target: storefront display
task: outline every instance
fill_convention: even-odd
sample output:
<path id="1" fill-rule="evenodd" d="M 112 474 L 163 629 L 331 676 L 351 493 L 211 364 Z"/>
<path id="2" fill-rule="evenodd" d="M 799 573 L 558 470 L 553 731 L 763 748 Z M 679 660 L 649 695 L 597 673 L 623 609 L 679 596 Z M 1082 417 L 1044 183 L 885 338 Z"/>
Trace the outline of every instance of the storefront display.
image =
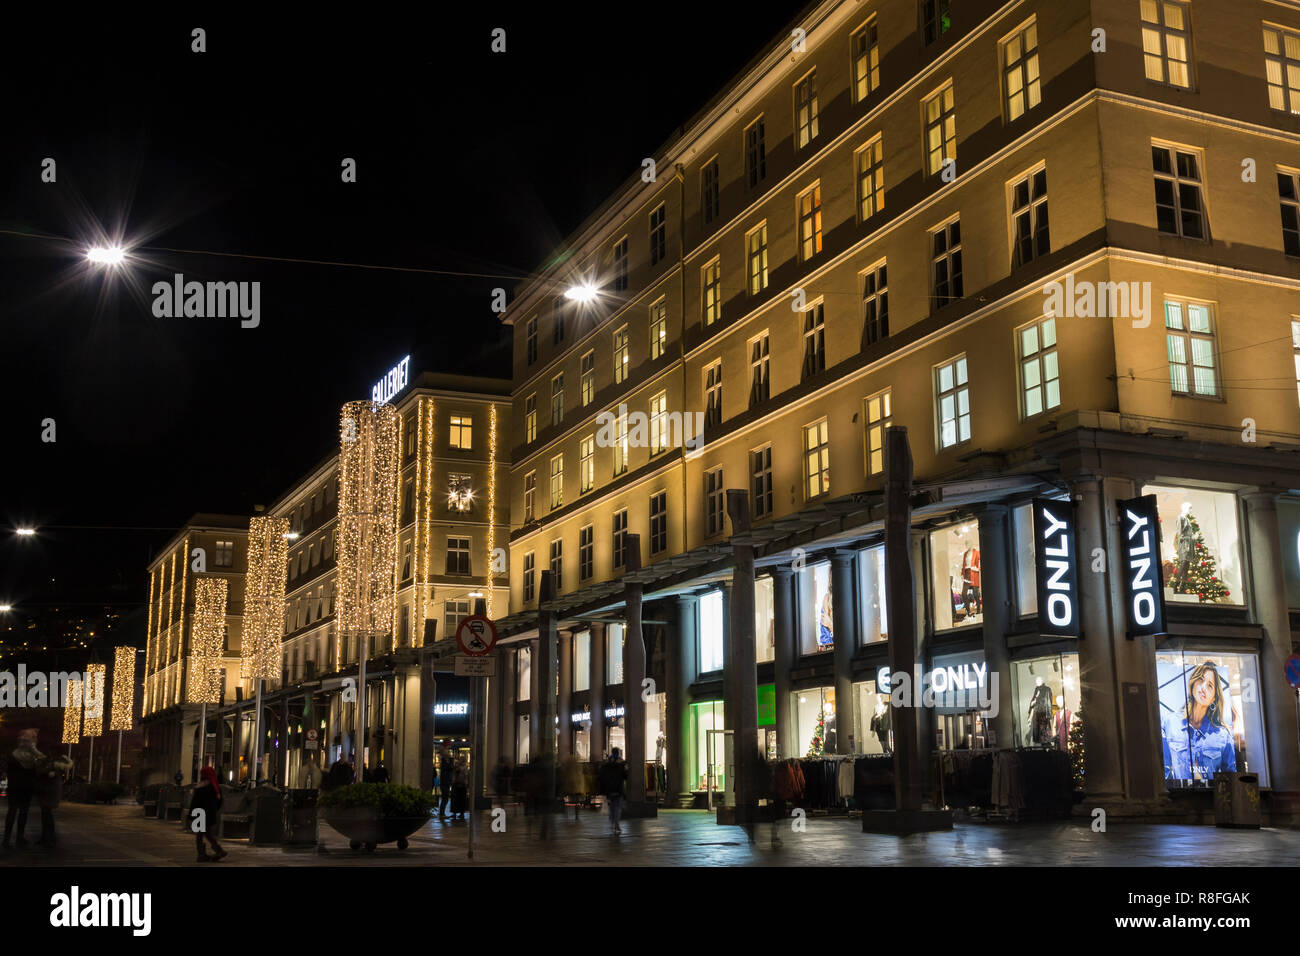
<path id="1" fill-rule="evenodd" d="M 800 653 L 807 655 L 834 650 L 834 614 L 829 562 L 822 562 L 808 567 L 796 573 L 796 580 L 800 601 L 800 612 L 803 618 L 800 628 Z"/>
<path id="2" fill-rule="evenodd" d="M 1078 656 L 1075 652 L 1058 654 L 1014 661 L 1012 665 L 1014 710 L 1015 744 L 1021 747 L 1044 747 L 1063 750 L 1070 750 L 1070 733 L 1076 724 L 1081 705 Z"/>
<path id="3" fill-rule="evenodd" d="M 516 701 L 523 702 L 530 700 L 531 690 L 531 648 L 525 645 L 519 647 L 516 653 L 516 672 L 517 676 L 516 689 Z"/>
<path id="4" fill-rule="evenodd" d="M 1014 507 L 1012 514 L 1012 519 L 1015 541 L 1016 575 L 1016 589 L 1018 612 L 1021 617 L 1031 616 L 1037 613 L 1036 552 L 1034 537 L 1032 504 L 1027 503 Z"/>
<path id="5" fill-rule="evenodd" d="M 717 590 L 704 593 L 698 601 L 699 620 L 700 674 L 723 670 L 724 665 L 723 656 L 723 606 L 722 591 Z"/>
<path id="6" fill-rule="evenodd" d="M 923 674 L 923 694 L 928 691 L 933 693 L 935 713 L 952 715 L 986 711 L 993 703 L 992 691 L 988 679 L 988 668 L 981 651 L 960 653 L 933 656 L 930 669 Z"/>
<path id="7" fill-rule="evenodd" d="M 822 687 L 793 692 L 792 696 L 797 732 L 796 740 L 803 756 L 816 757 L 839 752 L 835 713 L 835 691 L 833 687 Z"/>
<path id="8" fill-rule="evenodd" d="M 617 686 L 623 684 L 623 663 L 624 625 L 619 623 L 610 623 L 606 629 L 606 686 Z"/>
<path id="9" fill-rule="evenodd" d="M 857 753 L 867 755 L 884 755 L 893 753 L 892 715 L 889 694 L 877 692 L 876 680 L 853 683 L 854 705 L 854 742 Z"/>
<path id="10" fill-rule="evenodd" d="M 775 727 L 776 719 L 775 696 L 775 684 L 770 683 L 757 686 L 757 709 L 758 741 L 759 751 L 769 760 L 777 759 L 777 737 Z"/>
<path id="11" fill-rule="evenodd" d="M 1261 787 L 1269 786 L 1261 705 L 1259 701 L 1258 658 L 1257 654 L 1193 650 L 1157 651 L 1156 662 L 1161 718 L 1162 757 L 1168 788 L 1211 787 L 1215 772 L 1228 771 L 1257 773 Z"/>
<path id="12" fill-rule="evenodd" d="M 572 691 L 581 692 L 589 690 L 590 684 L 590 655 L 591 635 L 590 631 L 582 631 L 573 636 L 572 681 Z"/>
<path id="13" fill-rule="evenodd" d="M 772 579 L 769 575 L 755 579 L 755 618 L 756 662 L 761 663 L 775 660 L 774 610 L 774 589 Z"/>
<path id="14" fill-rule="evenodd" d="M 717 700 L 690 704 L 691 754 L 694 761 L 688 769 L 690 788 L 697 791 L 712 790 L 721 790 L 725 788 L 725 750 L 722 739 L 724 728 L 724 701 Z"/>
<path id="15" fill-rule="evenodd" d="M 521 765 L 526 765 L 530 759 L 530 748 L 529 733 L 530 727 L 528 715 L 519 715 L 517 719 L 516 754 L 516 762 Z"/>
<path id="16" fill-rule="evenodd" d="M 883 545 L 860 551 L 858 562 L 860 581 L 860 605 L 862 617 L 862 643 L 887 640 L 887 620 L 884 552 Z"/>
<path id="17" fill-rule="evenodd" d="M 663 766 L 667 766 L 667 693 L 657 693 L 645 702 L 645 761 Z"/>
<path id="18" fill-rule="evenodd" d="M 1156 495 L 1160 529 L 1161 567 L 1166 602 L 1201 604 L 1243 605 L 1242 572 L 1237 500 L 1233 493 L 1187 488 L 1147 485 L 1142 493 Z"/>
<path id="19" fill-rule="evenodd" d="M 972 520 L 966 523 L 932 531 L 930 537 L 935 629 L 939 630 L 982 624 L 982 583 L 979 546 L 978 521 Z"/>

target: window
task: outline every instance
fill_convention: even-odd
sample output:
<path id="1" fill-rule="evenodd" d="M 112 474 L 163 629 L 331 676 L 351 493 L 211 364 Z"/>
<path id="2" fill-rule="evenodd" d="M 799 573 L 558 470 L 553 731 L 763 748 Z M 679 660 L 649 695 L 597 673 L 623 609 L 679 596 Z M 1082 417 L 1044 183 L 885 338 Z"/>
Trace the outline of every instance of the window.
<path id="1" fill-rule="evenodd" d="M 1164 304 L 1171 385 L 1173 392 L 1189 396 L 1218 397 L 1218 387 L 1215 366 L 1215 343 L 1211 306 L 1206 304 L 1166 300 Z"/>
<path id="2" fill-rule="evenodd" d="M 656 455 L 666 450 L 668 446 L 668 422 L 666 406 L 666 392 L 661 392 L 651 399 L 650 406 L 651 456 Z"/>
<path id="3" fill-rule="evenodd" d="M 470 539 L 466 537 L 447 537 L 446 574 L 452 574 L 467 575 L 471 573 L 470 556 Z"/>
<path id="4" fill-rule="evenodd" d="M 215 542 L 214 555 L 214 565 L 217 567 L 233 567 L 233 549 L 234 545 L 233 541 L 225 540 L 219 540 Z"/>
<path id="5" fill-rule="evenodd" d="M 614 276 L 612 285 L 615 292 L 627 291 L 628 285 L 628 241 L 625 236 L 613 246 L 613 262 Z"/>
<path id="6" fill-rule="evenodd" d="M 628 520 L 628 514 L 626 509 L 622 509 L 614 513 L 612 526 L 613 530 L 613 566 L 620 569 L 626 565 L 626 540 Z"/>
<path id="7" fill-rule="evenodd" d="M 535 520 L 536 476 L 536 471 L 530 471 L 525 475 L 524 484 L 524 522 L 527 523 Z"/>
<path id="8" fill-rule="evenodd" d="M 796 140 L 798 147 L 803 148 L 818 136 L 818 103 L 816 89 L 816 71 L 810 73 L 795 85 L 795 112 Z"/>
<path id="9" fill-rule="evenodd" d="M 591 644 L 591 631 L 581 631 L 573 636 L 573 649 L 572 688 L 574 692 L 584 692 L 590 690 Z"/>
<path id="10" fill-rule="evenodd" d="M 621 685 L 623 681 L 623 667 L 624 625 L 612 623 L 606 627 L 606 687 Z"/>
<path id="11" fill-rule="evenodd" d="M 1292 320 L 1291 324 L 1293 348 L 1293 357 L 1296 374 L 1298 390 L 1300 387 L 1300 321 Z"/>
<path id="12" fill-rule="evenodd" d="M 472 418 L 465 416 L 451 416 L 449 427 L 449 445 L 453 448 L 468 450 L 472 448 Z"/>
<path id="13" fill-rule="evenodd" d="M 401 580 L 404 581 L 411 579 L 412 569 L 411 565 L 412 551 L 412 542 L 408 540 L 404 542 L 401 576 Z"/>
<path id="14" fill-rule="evenodd" d="M 760 117 L 747 126 L 744 132 L 745 146 L 745 159 L 747 182 L 750 189 L 757 187 L 766 177 L 766 164 L 764 130 L 764 119 Z"/>
<path id="15" fill-rule="evenodd" d="M 614 460 L 613 475 L 617 476 L 627 471 L 629 454 L 628 425 L 626 414 L 619 414 L 615 420 L 614 451 Z"/>
<path id="16" fill-rule="evenodd" d="M 703 222 L 706 227 L 719 217 L 719 171 L 718 160 L 714 158 L 704 165 L 701 174 L 701 201 Z"/>
<path id="17" fill-rule="evenodd" d="M 1237 653 L 1235 646 L 1231 651 L 1179 649 L 1157 651 L 1155 664 L 1159 696 L 1161 747 L 1166 785 L 1170 789 L 1215 787 L 1215 773 L 1248 770 L 1257 775 L 1260 787 L 1269 786 L 1269 771 L 1262 704 L 1257 690 L 1260 686 L 1259 655 L 1252 653 Z"/>
<path id="18" fill-rule="evenodd" d="M 629 362 L 628 328 L 624 326 L 613 333 L 614 377 L 615 384 L 620 384 L 626 380 L 630 371 Z"/>
<path id="19" fill-rule="evenodd" d="M 651 361 L 656 360 L 662 356 L 666 349 L 666 337 L 667 333 L 666 314 L 667 310 L 666 299 L 661 299 L 650 306 L 649 315 L 650 355 Z"/>
<path id="20" fill-rule="evenodd" d="M 444 609 L 444 625 L 446 637 L 454 637 L 460 622 L 471 615 L 471 603 L 469 599 L 450 599 L 445 602 Z"/>
<path id="21" fill-rule="evenodd" d="M 537 431 L 537 398 L 535 393 L 530 395 L 526 398 L 525 407 L 525 439 L 526 443 L 531 443 L 536 439 Z"/>
<path id="22" fill-rule="evenodd" d="M 829 449 L 828 424 L 826 418 L 804 427 L 805 494 L 808 500 L 829 492 Z"/>
<path id="23" fill-rule="evenodd" d="M 775 657 L 774 612 L 774 590 L 773 579 L 770 575 L 755 579 L 755 616 L 756 662 L 761 663 L 773 661 Z"/>
<path id="24" fill-rule="evenodd" d="M 702 268 L 702 305 L 703 321 L 705 326 L 712 325 L 720 319 L 721 298 L 720 277 L 720 260 L 716 259 Z"/>
<path id="25" fill-rule="evenodd" d="M 558 426 L 562 423 L 564 414 L 564 375 L 561 373 L 552 379 L 551 396 L 551 426 Z"/>
<path id="26" fill-rule="evenodd" d="M 953 85 L 950 83 L 925 100 L 924 109 L 928 171 L 930 175 L 936 175 L 942 171 L 945 161 L 955 159 L 956 140 L 955 133 L 955 101 Z"/>
<path id="27" fill-rule="evenodd" d="M 750 452 L 750 462 L 755 518 L 771 515 L 773 508 L 772 469 L 771 445 L 766 445 Z"/>
<path id="28" fill-rule="evenodd" d="M 879 135 L 855 153 L 855 161 L 857 173 L 858 203 L 859 222 L 865 222 L 884 208 L 883 161 L 883 139 Z"/>
<path id="29" fill-rule="evenodd" d="M 803 312 L 803 353 L 802 380 L 806 380 L 810 377 L 824 370 L 826 365 L 825 342 L 824 304 L 819 302 Z"/>
<path id="30" fill-rule="evenodd" d="M 747 245 L 749 269 L 749 291 L 752 296 L 766 289 L 768 283 L 768 265 L 767 230 L 765 222 L 747 235 Z"/>
<path id="31" fill-rule="evenodd" d="M 666 492 L 662 491 L 650 496 L 650 553 L 655 554 L 665 551 L 667 547 L 667 515 Z"/>
<path id="32" fill-rule="evenodd" d="M 1198 156 L 1195 152 L 1153 144 L 1152 151 L 1155 186 L 1158 230 L 1162 233 L 1196 239 L 1206 239 Z"/>
<path id="33" fill-rule="evenodd" d="M 524 555 L 523 574 L 523 598 L 525 602 L 530 602 L 534 600 L 535 592 L 535 553 L 530 551 Z"/>
<path id="34" fill-rule="evenodd" d="M 921 0 L 920 11 L 924 41 L 927 46 L 949 31 L 951 27 L 950 0 Z"/>
<path id="35" fill-rule="evenodd" d="M 970 401 L 966 357 L 963 355 L 935 368 L 936 407 L 938 423 L 939 449 L 943 450 L 970 439 Z"/>
<path id="36" fill-rule="evenodd" d="M 1048 317 L 1022 327 L 1017 333 L 1020 362 L 1023 416 L 1027 418 L 1060 407 L 1059 363 L 1058 358 L 1055 319 Z"/>
<path id="37" fill-rule="evenodd" d="M 666 205 L 662 203 L 649 214 L 649 238 L 651 261 L 651 265 L 656 265 L 666 257 Z"/>
<path id="38" fill-rule="evenodd" d="M 883 473 L 883 460 L 885 432 L 892 424 L 892 393 L 890 389 L 886 389 L 864 400 L 865 439 L 866 455 L 866 474 L 872 476 Z"/>
<path id="39" fill-rule="evenodd" d="M 806 261 L 822 250 L 822 221 L 820 185 L 816 184 L 798 196 L 798 207 L 800 254 L 801 260 Z M 766 271 L 766 253 L 764 259 L 764 271 Z"/>
<path id="40" fill-rule="evenodd" d="M 750 407 L 767 400 L 770 396 L 770 336 L 765 331 L 762 335 L 750 341 L 750 366 L 751 372 Z"/>
<path id="41" fill-rule="evenodd" d="M 1146 75 L 1149 80 L 1183 88 L 1191 88 L 1190 60 L 1190 8 L 1184 0 L 1141 0 L 1142 36 Z"/>
<path id="42" fill-rule="evenodd" d="M 563 455 L 559 455 L 552 458 L 550 464 L 550 509 L 555 510 L 563 506 Z"/>
<path id="43" fill-rule="evenodd" d="M 702 674 L 724 670 L 724 618 L 722 592 L 717 589 L 703 594 L 699 600 L 700 671 Z"/>
<path id="44" fill-rule="evenodd" d="M 1244 604 L 1242 542 L 1239 529 L 1237 496 L 1232 493 L 1189 488 L 1148 485 L 1142 488 L 1142 495 L 1155 494 L 1157 501 L 1158 531 L 1161 536 L 1161 547 L 1163 592 L 1166 602 L 1219 606 Z"/>
<path id="45" fill-rule="evenodd" d="M 889 336 L 887 273 L 887 263 L 883 261 L 877 265 L 863 273 L 863 320 L 862 347 L 866 347 Z"/>
<path id="46" fill-rule="evenodd" d="M 591 491 L 594 486 L 594 457 L 595 439 L 593 435 L 582 439 L 580 445 L 580 466 L 579 470 L 580 484 L 580 494 Z"/>
<path id="47" fill-rule="evenodd" d="M 414 455 L 417 438 L 417 416 L 413 414 L 406 417 L 403 424 L 403 429 L 405 441 L 405 455 L 409 457 Z"/>
<path id="48" fill-rule="evenodd" d="M 712 536 L 720 533 L 724 530 L 725 504 L 722 469 L 718 467 L 705 472 L 704 477 L 705 488 L 706 536 Z"/>
<path id="49" fill-rule="evenodd" d="M 972 520 L 965 523 L 935 530 L 930 533 L 932 592 L 934 604 L 934 627 L 936 631 L 957 627 L 972 626 L 982 623 L 982 586 L 978 521 Z"/>
<path id="50" fill-rule="evenodd" d="M 1041 95 L 1036 21 L 1032 20 L 1002 43 L 1002 53 L 1004 88 L 1008 121 L 1014 121 L 1041 103 Z"/>
<path id="51" fill-rule="evenodd" d="M 873 18 L 852 35 L 851 40 L 853 85 L 855 102 L 862 103 L 870 93 L 880 86 L 879 63 L 879 52 L 876 20 Z"/>
<path id="52" fill-rule="evenodd" d="M 550 560 L 549 564 L 553 585 L 553 593 L 558 595 L 562 589 L 563 554 L 562 539 L 557 539 L 550 542 Z"/>
<path id="53" fill-rule="evenodd" d="M 1277 174 L 1285 255 L 1300 257 L 1300 175 L 1287 171 L 1279 170 Z"/>
<path id="54" fill-rule="evenodd" d="M 581 402 L 584 407 L 590 404 L 594 399 L 594 351 L 589 351 L 581 357 L 580 372 L 580 386 Z"/>
<path id="55" fill-rule="evenodd" d="M 963 292 L 960 220 L 954 220 L 931 233 L 932 253 L 932 270 L 934 294 L 934 307 L 939 308 L 962 297 Z"/>
<path id="56" fill-rule="evenodd" d="M 705 384 L 706 408 L 704 422 L 706 427 L 716 426 L 722 422 L 722 381 L 721 364 L 720 360 L 711 364 L 705 371 Z"/>
<path id="57" fill-rule="evenodd" d="M 538 324 L 536 316 L 532 316 L 525 322 L 526 352 L 526 361 L 529 366 L 533 364 L 537 361 L 538 347 Z"/>
<path id="58" fill-rule="evenodd" d="M 589 525 L 580 529 L 579 538 L 579 574 L 580 580 L 585 581 L 592 577 L 594 564 L 593 526 Z"/>
<path id="59" fill-rule="evenodd" d="M 1275 26 L 1265 26 L 1263 31 L 1266 56 L 1266 74 L 1271 108 L 1300 114 L 1300 33 Z"/>
<path id="60" fill-rule="evenodd" d="M 1019 268 L 1037 257 L 1050 253 L 1046 174 L 1045 168 L 1036 171 L 1011 185 L 1013 242 L 1012 267 Z"/>
<path id="61" fill-rule="evenodd" d="M 403 524 L 411 520 L 413 516 L 414 504 L 414 479 L 409 479 L 404 483 L 401 510 L 401 519 Z"/>
<path id="62" fill-rule="evenodd" d="M 449 473 L 447 486 L 448 492 L 447 508 L 449 512 L 460 514 L 473 513 L 473 503 L 472 476 L 467 474 Z"/>

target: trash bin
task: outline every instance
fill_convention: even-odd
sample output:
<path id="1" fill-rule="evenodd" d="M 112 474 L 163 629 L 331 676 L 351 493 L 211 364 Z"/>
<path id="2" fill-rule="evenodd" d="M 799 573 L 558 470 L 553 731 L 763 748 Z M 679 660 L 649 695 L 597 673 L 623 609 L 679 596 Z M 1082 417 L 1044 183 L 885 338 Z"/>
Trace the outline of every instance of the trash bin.
<path id="1" fill-rule="evenodd" d="M 1214 798 L 1215 820 L 1216 826 L 1232 828 L 1259 828 L 1261 824 L 1260 798 L 1258 776 L 1252 773 L 1226 772 L 1217 772 L 1214 777 L 1215 785 Z"/>
<path id="2" fill-rule="evenodd" d="M 283 794 L 274 788 L 262 786 L 252 792 L 253 803 L 252 820 L 249 837 L 250 845 L 269 845 L 278 844 L 282 841 L 284 826 L 283 811 Z"/>
<path id="3" fill-rule="evenodd" d="M 317 802 L 319 791 L 312 789 L 294 789 L 285 792 L 285 826 L 283 839 L 286 844 L 297 845 L 314 845 L 317 841 Z"/>

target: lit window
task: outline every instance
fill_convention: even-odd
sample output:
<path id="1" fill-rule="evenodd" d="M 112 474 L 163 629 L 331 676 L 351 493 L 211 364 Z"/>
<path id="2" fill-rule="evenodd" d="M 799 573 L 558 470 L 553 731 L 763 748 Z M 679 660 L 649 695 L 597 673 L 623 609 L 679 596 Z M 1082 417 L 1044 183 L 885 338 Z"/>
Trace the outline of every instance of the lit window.
<path id="1" fill-rule="evenodd" d="M 820 186 L 818 183 L 798 196 L 798 207 L 800 254 L 801 259 L 806 261 L 822 250 L 822 222 Z"/>
<path id="2" fill-rule="evenodd" d="M 1190 62 L 1190 6 L 1182 0 L 1141 0 L 1142 36 L 1146 76 L 1150 80 L 1183 88 L 1191 88 Z"/>
<path id="3" fill-rule="evenodd" d="M 656 455 L 666 450 L 668 446 L 668 421 L 666 403 L 666 392 L 661 392 L 652 398 L 650 406 L 651 456 Z"/>
<path id="4" fill-rule="evenodd" d="M 750 407 L 767 400 L 770 396 L 770 335 L 765 332 L 750 342 L 750 362 L 751 374 Z"/>
<path id="5" fill-rule="evenodd" d="M 868 477 L 883 473 L 883 459 L 885 432 L 892 424 L 891 390 L 887 389 L 864 400 L 866 429 L 866 460 Z"/>
<path id="6" fill-rule="evenodd" d="M 451 416 L 449 427 L 449 443 L 452 448 L 467 450 L 472 448 L 472 418 L 463 416 Z"/>
<path id="7" fill-rule="evenodd" d="M 650 356 L 652 361 L 661 357 L 666 349 L 667 325 L 667 312 L 666 299 L 662 299 L 650 306 L 649 314 Z"/>
<path id="8" fill-rule="evenodd" d="M 1296 375 L 1298 391 L 1300 388 L 1300 321 L 1292 320 L 1291 324 L 1293 347 L 1293 358 Z"/>
<path id="9" fill-rule="evenodd" d="M 884 208 L 883 159 L 883 138 L 879 135 L 856 153 L 859 220 L 865 222 Z"/>
<path id="10" fill-rule="evenodd" d="M 1046 174 L 1045 169 L 1040 169 L 1011 185 L 1013 241 L 1012 267 L 1016 268 L 1050 252 Z"/>
<path id="11" fill-rule="evenodd" d="M 553 427 L 562 424 L 564 413 L 564 377 L 562 373 L 552 378 L 551 399 L 551 423 Z"/>
<path id="12" fill-rule="evenodd" d="M 970 417 L 970 400 L 966 357 L 962 355 L 936 368 L 935 373 L 936 405 L 940 451 L 969 440 L 971 436 Z"/>
<path id="13" fill-rule="evenodd" d="M 887 262 L 883 262 L 863 273 L 863 320 L 862 347 L 866 347 L 889 336 L 887 273 Z"/>
<path id="14" fill-rule="evenodd" d="M 1266 56 L 1266 74 L 1271 109 L 1300 113 L 1300 33 L 1278 27 L 1266 26 L 1263 33 Z"/>
<path id="15" fill-rule="evenodd" d="M 624 326 L 613 333 L 614 371 L 615 384 L 620 384 L 626 380 L 629 372 L 629 359 L 628 328 Z"/>
<path id="16" fill-rule="evenodd" d="M 582 405 L 587 407 L 594 399 L 594 351 L 590 351 L 581 357 L 580 384 L 580 389 Z"/>
<path id="17" fill-rule="evenodd" d="M 1057 346 L 1055 319 L 1050 317 L 1030 324 L 1018 330 L 1017 338 L 1019 343 L 1023 413 L 1026 418 L 1060 407 L 1059 360 Z"/>
<path id="18" fill-rule="evenodd" d="M 220 540 L 215 542 L 214 564 L 218 567 L 233 567 L 233 551 L 234 545 L 233 541 L 222 541 Z"/>
<path id="19" fill-rule="evenodd" d="M 531 443 L 536 439 L 537 431 L 537 402 L 536 393 L 530 395 L 526 398 L 525 407 L 525 439 L 526 443 Z"/>
<path id="20" fill-rule="evenodd" d="M 955 220 L 931 233 L 932 255 L 932 271 L 934 294 L 934 307 L 938 308 L 963 297 L 962 259 L 960 221 Z"/>
<path id="21" fill-rule="evenodd" d="M 953 86 L 949 84 L 925 100 L 924 107 L 928 169 L 929 174 L 936 175 L 942 171 L 945 161 L 955 159 L 956 142 L 955 129 L 955 98 Z"/>
<path id="22" fill-rule="evenodd" d="M 1199 158 L 1197 152 L 1152 144 L 1152 152 L 1157 211 L 1157 224 L 1159 232 L 1186 238 L 1206 239 Z"/>
<path id="23" fill-rule="evenodd" d="M 721 533 L 724 528 L 725 505 L 723 483 L 722 469 L 718 467 L 704 473 L 707 535 L 711 536 Z"/>
<path id="24" fill-rule="evenodd" d="M 826 418 L 804 428 L 805 495 L 809 500 L 829 492 L 829 448 L 828 425 Z"/>
<path id="25" fill-rule="evenodd" d="M 797 145 L 801 148 L 807 146 L 818 134 L 818 102 L 816 88 L 816 76 L 814 71 L 798 82 L 795 87 L 795 108 Z"/>
<path id="26" fill-rule="evenodd" d="M 878 33 L 876 20 L 874 18 L 854 33 L 851 38 L 853 85 L 855 102 L 861 102 L 880 85 Z"/>
<path id="27" fill-rule="evenodd" d="M 1205 304 L 1166 300 L 1165 305 L 1167 343 L 1170 371 L 1171 387 L 1174 393 L 1193 396 L 1218 397 L 1218 385 L 1215 366 L 1215 341 L 1211 307 Z"/>
<path id="28" fill-rule="evenodd" d="M 705 326 L 711 325 L 719 320 L 721 303 L 720 272 L 720 261 L 716 259 L 702 269 L 702 301 L 703 321 Z"/>
<path id="29" fill-rule="evenodd" d="M 1041 96 L 1036 23 L 1032 20 L 1002 44 L 1003 73 L 1008 121 L 1014 121 L 1041 103 Z"/>
<path id="30" fill-rule="evenodd" d="M 751 295 L 757 294 L 765 289 L 768 284 L 768 256 L 766 223 L 765 222 L 747 235 L 747 243 L 749 270 L 749 291 Z"/>
<path id="31" fill-rule="evenodd" d="M 531 471 L 526 474 L 524 482 L 524 523 L 533 521 L 535 517 L 536 479 L 536 471 Z"/>
<path id="32" fill-rule="evenodd" d="M 524 555 L 523 574 L 523 597 L 525 602 L 530 602 L 534 600 L 535 590 L 535 552 L 529 552 Z"/>
<path id="33" fill-rule="evenodd" d="M 555 510 L 563 506 L 563 454 L 551 459 L 550 468 L 550 509 Z"/>
<path id="34" fill-rule="evenodd" d="M 594 486 L 594 455 L 595 441 L 594 436 L 589 436 L 581 440 L 580 447 L 580 493 L 590 492 Z"/>
<path id="35" fill-rule="evenodd" d="M 449 512 L 460 513 L 472 513 L 474 497 L 471 484 L 473 476 L 466 474 L 449 473 L 448 478 L 448 498 L 447 507 Z"/>
<path id="36" fill-rule="evenodd" d="M 613 475 L 617 476 L 627 471 L 629 455 L 628 424 L 627 415 L 621 414 L 615 418 L 614 453 L 614 462 Z"/>

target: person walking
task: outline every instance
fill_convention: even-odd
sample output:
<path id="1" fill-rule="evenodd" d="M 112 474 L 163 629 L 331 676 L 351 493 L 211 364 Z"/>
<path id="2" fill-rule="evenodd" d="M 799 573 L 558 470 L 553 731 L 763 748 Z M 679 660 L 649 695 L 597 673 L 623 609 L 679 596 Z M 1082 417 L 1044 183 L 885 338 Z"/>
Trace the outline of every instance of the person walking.
<path id="1" fill-rule="evenodd" d="M 54 817 L 54 811 L 60 804 L 64 776 L 73 765 L 71 760 L 63 756 L 40 755 L 35 767 L 35 783 L 34 790 L 41 812 L 41 834 L 36 843 L 52 849 L 56 844 L 56 835 Z"/>
<path id="2" fill-rule="evenodd" d="M 612 834 L 621 834 L 621 815 L 628 774 L 627 766 L 621 758 L 620 747 L 611 748 L 610 757 L 602 764 L 598 778 L 600 789 L 608 804 Z"/>
<path id="3" fill-rule="evenodd" d="M 439 772 L 440 799 L 439 806 L 439 818 L 441 822 L 447 822 L 447 812 L 451 799 L 454 785 L 455 771 L 455 759 L 449 741 L 445 741 L 440 755 Z"/>
<path id="4" fill-rule="evenodd" d="M 341 753 L 339 757 L 331 766 L 328 774 L 323 783 L 323 789 L 330 790 L 350 785 L 353 781 L 354 777 L 351 765 L 345 761 Z"/>
<path id="5" fill-rule="evenodd" d="M 35 772 L 37 763 L 42 756 L 36 747 L 37 729 L 31 728 L 20 732 L 18 745 L 8 758 L 6 770 L 8 780 L 7 801 L 8 805 L 2 847 L 9 850 L 16 823 L 16 846 L 26 845 L 25 829 L 36 780 Z"/>
<path id="6" fill-rule="evenodd" d="M 200 771 L 200 781 L 195 788 L 191 800 L 191 828 L 195 832 L 197 851 L 197 862 L 217 862 L 228 855 L 213 835 L 213 831 L 217 828 L 222 799 L 217 773 L 212 766 L 204 766 Z M 213 848 L 214 854 L 210 856 L 205 851 L 205 839 Z"/>
<path id="7" fill-rule="evenodd" d="M 467 809 L 468 777 L 467 767 L 464 760 L 457 760 L 454 765 L 452 779 L 452 795 L 451 808 L 455 820 L 464 820 Z"/>
<path id="8" fill-rule="evenodd" d="M 390 774 L 381 762 L 373 772 L 371 776 L 373 783 L 386 783 L 390 782 Z"/>

